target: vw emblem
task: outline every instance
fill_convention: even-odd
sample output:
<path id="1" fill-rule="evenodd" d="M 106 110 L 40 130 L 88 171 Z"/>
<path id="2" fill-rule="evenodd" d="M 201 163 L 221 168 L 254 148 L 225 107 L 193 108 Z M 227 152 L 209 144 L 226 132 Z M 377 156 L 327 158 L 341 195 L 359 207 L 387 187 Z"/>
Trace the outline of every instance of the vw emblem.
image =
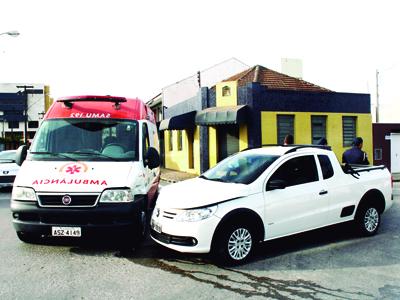
<path id="1" fill-rule="evenodd" d="M 9 174 L 9 171 L 3 171 L 4 176 L 5 175 Z"/>
<path id="2" fill-rule="evenodd" d="M 62 198 L 62 202 L 64 205 L 68 205 L 70 204 L 72 200 L 70 196 L 68 195 L 64 195 Z"/>

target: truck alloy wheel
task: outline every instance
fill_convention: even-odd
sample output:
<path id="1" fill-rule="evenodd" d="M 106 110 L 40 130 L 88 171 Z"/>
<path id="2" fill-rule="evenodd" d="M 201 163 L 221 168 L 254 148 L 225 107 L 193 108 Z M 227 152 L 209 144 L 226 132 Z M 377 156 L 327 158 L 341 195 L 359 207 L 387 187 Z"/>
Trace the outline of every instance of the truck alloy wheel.
<path id="1" fill-rule="evenodd" d="M 245 258 L 250 252 L 252 247 L 252 240 L 251 233 L 245 228 L 239 228 L 232 233 L 228 241 L 228 251 L 231 258 L 237 260 L 241 260 Z"/>
<path id="2" fill-rule="evenodd" d="M 255 244 L 255 236 L 252 227 L 245 224 L 226 224 L 219 231 L 215 236 L 212 252 L 213 252 L 214 258 L 218 264 L 227 265 L 238 265 L 243 263 L 247 261 L 253 251 Z"/>
<path id="3" fill-rule="evenodd" d="M 364 203 L 364 205 L 360 207 L 358 213 L 357 211 L 356 219 L 356 223 L 359 233 L 363 236 L 370 236 L 374 235 L 377 231 L 379 227 L 380 223 L 380 214 L 377 208 L 370 204 L 365 205 Z"/>

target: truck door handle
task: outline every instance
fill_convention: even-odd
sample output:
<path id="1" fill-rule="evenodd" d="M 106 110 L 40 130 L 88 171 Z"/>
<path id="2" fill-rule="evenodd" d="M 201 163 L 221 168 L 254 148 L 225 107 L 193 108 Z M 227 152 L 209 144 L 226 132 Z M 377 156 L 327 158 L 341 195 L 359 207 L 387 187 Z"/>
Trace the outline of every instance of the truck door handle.
<path id="1" fill-rule="evenodd" d="M 319 195 L 324 195 L 328 193 L 328 191 L 326 190 L 321 190 L 319 193 Z"/>

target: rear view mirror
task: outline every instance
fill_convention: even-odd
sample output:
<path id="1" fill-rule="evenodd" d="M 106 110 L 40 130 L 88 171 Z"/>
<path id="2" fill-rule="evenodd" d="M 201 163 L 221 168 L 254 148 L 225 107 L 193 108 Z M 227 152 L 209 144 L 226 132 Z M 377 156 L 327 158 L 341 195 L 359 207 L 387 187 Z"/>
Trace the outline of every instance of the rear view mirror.
<path id="1" fill-rule="evenodd" d="M 285 189 L 287 186 L 287 182 L 284 180 L 276 179 L 268 182 L 266 188 L 267 191 L 272 190 L 281 189 Z"/>
<path id="2" fill-rule="evenodd" d="M 17 150 L 15 158 L 15 163 L 20 166 L 21 166 L 25 159 L 26 159 L 27 153 L 27 146 L 25 145 L 21 145 Z"/>
<path id="3" fill-rule="evenodd" d="M 147 165 L 151 170 L 160 166 L 160 157 L 158 151 L 153 147 L 149 147 L 146 153 L 144 161 L 144 165 L 146 166 Z"/>

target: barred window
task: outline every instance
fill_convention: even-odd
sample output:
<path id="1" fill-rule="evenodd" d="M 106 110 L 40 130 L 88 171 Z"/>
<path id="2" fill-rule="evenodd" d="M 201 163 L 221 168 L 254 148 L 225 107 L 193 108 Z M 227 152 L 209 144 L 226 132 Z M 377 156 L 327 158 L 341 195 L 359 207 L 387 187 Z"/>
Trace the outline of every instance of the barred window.
<path id="1" fill-rule="evenodd" d="M 312 144 L 318 144 L 321 138 L 326 138 L 326 116 L 313 116 L 311 117 L 312 137 Z"/>
<path id="2" fill-rule="evenodd" d="M 168 132 L 168 137 L 169 151 L 173 151 L 173 131 L 171 130 L 169 131 Z"/>
<path id="3" fill-rule="evenodd" d="M 278 129 L 277 136 L 278 140 L 277 143 L 279 144 L 283 144 L 286 135 L 290 134 L 294 136 L 294 116 L 292 115 L 278 115 L 277 118 L 277 131 Z"/>
<path id="4" fill-rule="evenodd" d="M 357 118 L 355 117 L 351 117 L 343 116 L 342 122 L 343 130 L 343 146 L 346 147 L 351 146 L 354 139 L 355 139 L 356 135 L 356 122 Z"/>
<path id="5" fill-rule="evenodd" d="M 177 143 L 178 151 L 181 151 L 182 149 L 182 130 L 178 130 L 177 133 Z"/>

